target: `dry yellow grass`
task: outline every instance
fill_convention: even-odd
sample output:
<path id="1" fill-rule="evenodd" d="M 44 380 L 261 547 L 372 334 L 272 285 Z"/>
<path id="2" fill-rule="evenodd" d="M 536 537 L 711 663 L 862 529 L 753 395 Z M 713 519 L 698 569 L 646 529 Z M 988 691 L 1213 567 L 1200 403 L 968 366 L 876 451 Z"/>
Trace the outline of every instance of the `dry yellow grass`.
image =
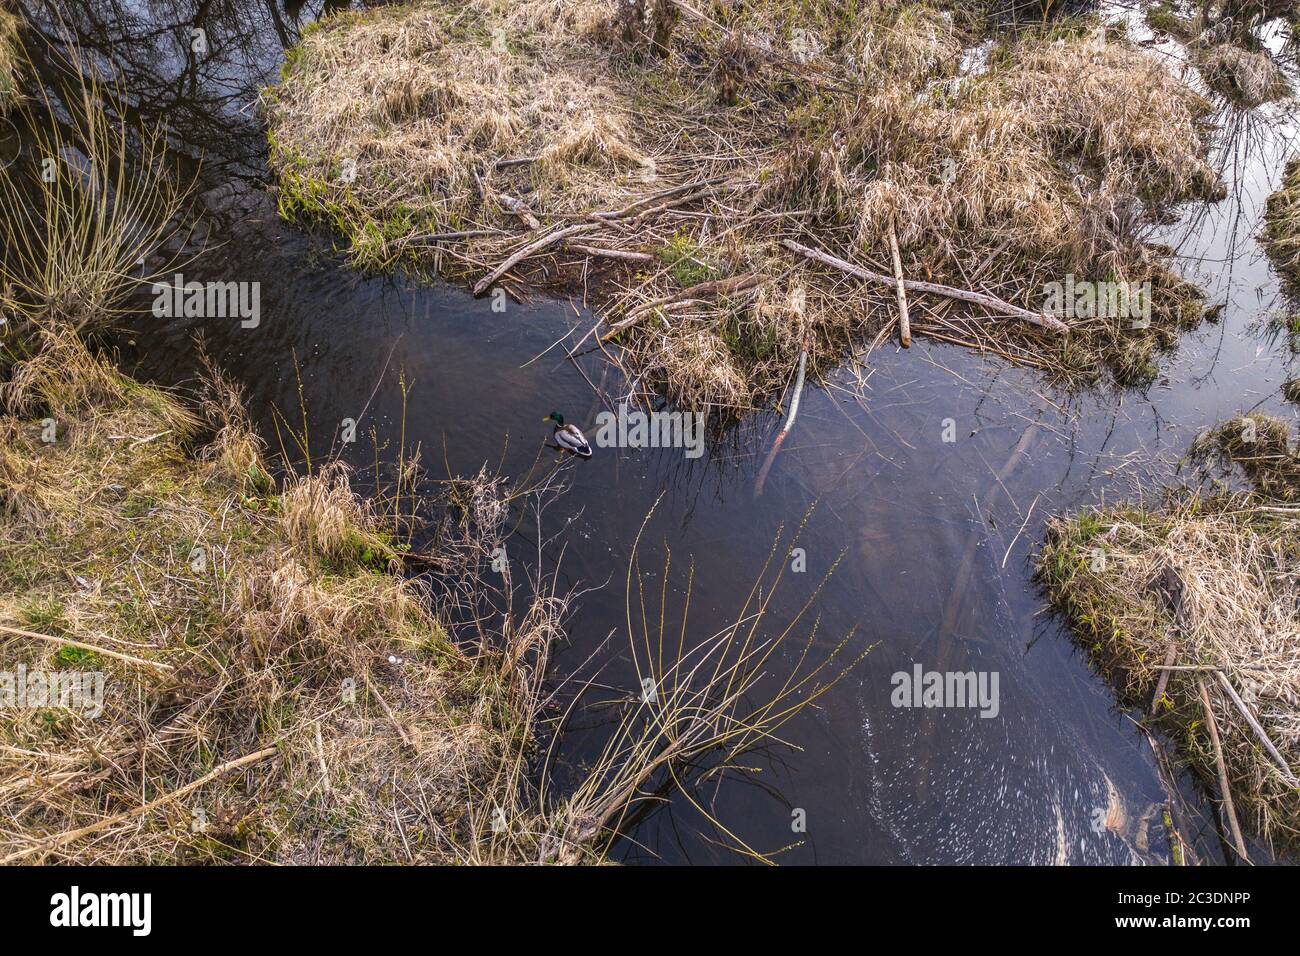
<path id="1" fill-rule="evenodd" d="M 21 27 L 21 20 L 10 8 L 7 0 L 0 4 L 0 116 L 4 116 L 15 104 L 19 95 L 18 88 L 18 75 L 22 57 L 20 31 Z"/>
<path id="2" fill-rule="evenodd" d="M 779 245 L 788 236 L 888 274 L 888 230 L 896 229 L 906 276 L 992 291 L 1017 306 L 1042 312 L 1048 283 L 1066 279 L 1153 285 L 1151 324 L 1136 327 L 1131 316 L 1083 316 L 1066 337 L 924 296 L 917 307 L 917 331 L 988 349 L 1069 377 L 1093 378 L 1109 369 L 1124 383 L 1149 379 L 1156 355 L 1201 313 L 1196 291 L 1165 269 L 1165 254 L 1142 242 L 1144 227 L 1180 201 L 1213 197 L 1221 187 L 1205 159 L 1210 107 L 1155 58 L 1090 20 L 1000 36 L 982 47 L 985 65 L 961 69 L 964 51 L 982 35 L 978 20 L 920 3 L 874 2 L 850 11 L 834 4 L 749 4 L 743 13 L 682 7 L 681 22 L 659 56 L 624 43 L 613 3 L 585 2 L 561 17 L 552 2 L 514 6 L 493 0 L 456 5 L 426 1 L 330 19 L 303 39 L 265 103 L 283 215 L 331 223 L 361 264 L 386 267 L 401 263 L 491 283 L 507 256 L 528 252 L 499 279 L 584 288 L 611 324 L 638 381 L 688 407 L 734 414 L 779 392 L 806 348 L 815 370 L 829 368 L 879 334 L 893 319 L 891 290 L 844 280 Z M 700 284 L 747 276 L 763 278 L 734 292 Z"/>
<path id="3" fill-rule="evenodd" d="M 230 380 L 210 367 L 194 410 L 164 391 L 132 381 L 87 349 L 76 330 L 105 319 L 133 279 L 123 273 L 144 233 L 172 238 L 166 225 L 186 189 L 170 180 L 157 151 L 105 132 L 101 87 L 86 76 L 68 128 L 90 164 L 83 181 L 20 184 L 0 169 L 0 202 L 28 222 L 41 221 L 40 240 L 6 250 L 1 278 L 24 320 L 7 339 L 0 369 L 0 664 L 0 862 L 159 863 L 163 862 L 478 863 L 600 860 L 635 806 L 661 796 L 716 755 L 727 765 L 827 691 L 839 676 L 804 653 L 778 687 L 764 667 L 805 613 L 770 640 L 757 638 L 773 589 L 759 582 L 730 627 L 701 641 L 683 628 L 680 659 L 659 652 L 650 671 L 673 693 L 628 705 L 597 768 L 570 790 L 558 791 L 536 750 L 560 728 L 541 724 L 551 645 L 561 637 L 569 599 L 549 579 L 516 583 L 493 567 L 515 507 L 540 506 L 551 485 L 513 489 L 488 474 L 445 482 L 439 501 L 419 508 L 416 463 L 402 454 L 396 490 L 371 502 L 358 497 L 342 464 L 307 460 L 305 476 L 281 463 L 278 483 L 244 417 L 242 396 Z M 103 695 L 86 700 L 12 700 L 19 673 L 103 679 Z M 579 126 L 538 163 L 556 176 L 611 155 L 605 130 Z M 412 555 L 406 533 L 421 514 L 432 544 Z M 130 170 L 130 191 L 101 194 L 107 170 Z M 402 90 L 384 109 L 404 110 L 424 92 Z M 686 663 L 707 652 L 708 675 Z M 417 578 L 405 574 L 414 564 L 433 573 Z"/>
<path id="4" fill-rule="evenodd" d="M 0 624 L 53 637 L 53 642 L 7 633 L 1 642 L 6 672 L 101 671 L 105 676 L 104 713 L 94 717 L 58 707 L 6 710 L 0 724 L 0 760 L 7 783 L 0 790 L 0 858 L 145 863 L 215 861 L 355 862 L 456 860 L 474 837 L 462 822 L 466 799 L 516 732 L 509 697 L 487 660 L 473 661 L 455 647 L 418 584 L 387 572 L 366 545 L 381 533 L 339 470 L 290 481 L 282 494 L 248 490 L 244 455 L 195 458 L 192 444 L 203 431 L 229 448 L 241 426 L 245 451 L 258 444 L 239 422 L 196 419 L 171 396 L 123 378 L 65 333 L 50 333 L 44 350 L 18 367 L 6 398 L 41 417 L 0 416 L 5 441 L 0 466 Z M 54 844 L 62 836 L 170 793 L 228 761 L 269 748 L 275 755 L 221 778 L 154 813 L 139 814 L 88 839 Z M 55 440 L 45 442 L 44 418 L 56 421 Z M 102 650 L 86 652 L 59 643 L 67 638 Z M 108 656 L 116 652 L 146 662 L 139 666 Z"/>
<path id="5" fill-rule="evenodd" d="M 507 197 L 521 200 L 522 187 L 527 186 L 530 201 L 549 214 L 582 212 L 623 198 L 628 183 L 644 176 L 646 157 L 632 145 L 630 116 L 608 78 L 592 72 L 582 49 L 560 28 L 573 18 L 528 17 L 530 8 L 501 4 L 491 17 L 483 6 L 431 3 L 336 16 L 306 34 L 286 65 L 283 82 L 268 99 L 273 161 L 281 178 L 280 210 L 287 215 L 319 215 L 343 227 L 360 262 L 386 265 L 421 244 L 421 236 L 463 229 Z M 484 197 L 480 182 L 501 160 L 528 160 L 520 168 L 492 181 L 494 192 Z M 479 244 L 470 242 L 464 254 L 472 259 Z"/>
<path id="6" fill-rule="evenodd" d="M 1217 669 L 1172 672 L 1156 712 L 1190 761 L 1210 784 L 1217 779 L 1216 762 L 1200 700 L 1199 684 L 1204 681 L 1212 701 L 1233 800 L 1245 826 L 1281 848 L 1294 848 L 1300 839 L 1300 611 L 1293 567 L 1300 554 L 1300 512 L 1290 503 L 1300 491 L 1300 470 L 1284 422 L 1260 416 L 1225 423 L 1201 438 L 1193 450 L 1194 458 L 1240 464 L 1256 489 L 1248 494 L 1180 495 L 1159 508 L 1114 507 L 1052 520 L 1039 568 L 1049 593 L 1129 704 L 1147 707 L 1157 686 L 1171 641 L 1176 648 L 1176 665 Z M 1288 764 L 1287 771 L 1271 756 L 1221 680 L 1229 682 Z M 1176 592 L 1183 610 L 1179 618 L 1170 594 Z"/>

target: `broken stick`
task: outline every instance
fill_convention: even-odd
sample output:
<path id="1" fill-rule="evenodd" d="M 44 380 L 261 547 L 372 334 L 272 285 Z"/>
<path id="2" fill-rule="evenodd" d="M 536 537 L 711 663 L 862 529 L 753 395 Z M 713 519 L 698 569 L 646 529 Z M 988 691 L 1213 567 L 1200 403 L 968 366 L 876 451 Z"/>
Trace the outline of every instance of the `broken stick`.
<path id="1" fill-rule="evenodd" d="M 43 838 L 27 848 L 17 850 L 0 859 L 0 865 L 10 864 L 38 852 L 56 849 L 76 840 L 145 814 L 183 798 L 190 793 L 230 772 L 264 760 L 276 754 L 278 749 L 275 745 L 227 762 L 189 783 L 160 797 L 113 816 L 105 817 L 87 826 Z"/>
<path id="2" fill-rule="evenodd" d="M 77 640 L 40 633 L 0 624 L 0 632 L 16 636 L 45 641 L 75 648 L 135 665 L 149 667 L 165 672 L 171 672 L 176 669 L 171 665 L 136 657 Z"/>
<path id="3" fill-rule="evenodd" d="M 504 193 L 499 193 L 498 198 L 502 206 L 523 221 L 530 229 L 535 230 L 541 228 L 541 223 L 532 212 L 526 203 L 514 197 Z"/>
<path id="4" fill-rule="evenodd" d="M 656 257 L 648 253 L 593 246 L 577 243 L 570 243 L 569 248 L 575 251 L 594 256 L 618 259 L 627 261 L 644 263 L 653 261 Z"/>
<path id="5" fill-rule="evenodd" d="M 1236 850 L 1244 861 L 1250 862 L 1229 788 L 1229 781 L 1216 721 L 1213 714 L 1210 698 L 1203 678 L 1198 678 L 1197 683 L 1216 760 L 1218 776 L 1224 810 L 1228 818 Z"/>
<path id="6" fill-rule="evenodd" d="M 971 291 L 924 281 L 903 279 L 901 285 L 907 290 L 938 295 L 979 305 L 996 312 L 1000 312 L 1052 331 L 1063 333 L 1069 333 L 1069 326 L 1060 320 L 1048 314 L 1034 312 L 1015 305 L 990 294 Z M 894 286 L 898 280 L 862 268 L 830 254 L 809 247 L 785 238 L 782 243 L 786 248 L 865 281 Z"/>
<path id="7" fill-rule="evenodd" d="M 1165 657 L 1152 701 L 1150 713 L 1154 716 L 1165 693 L 1171 673 L 1175 666 L 1178 654 L 1178 635 L 1186 629 L 1186 607 L 1183 600 L 1184 592 L 1182 580 L 1175 567 L 1166 563 L 1162 569 L 1160 579 L 1153 584 L 1173 615 L 1174 623 L 1168 635 Z"/>
<path id="8" fill-rule="evenodd" d="M 1297 785 L 1296 779 L 1290 767 L 1252 712 L 1241 698 L 1227 677 L 1222 670 L 1215 670 L 1215 675 L 1226 691 L 1234 704 L 1250 726 L 1267 751 L 1282 770 L 1289 784 L 1293 786 Z"/>
<path id="9" fill-rule="evenodd" d="M 673 294 L 643 303 L 631 309 L 623 319 L 616 323 L 600 338 L 600 342 L 607 342 L 623 330 L 639 321 L 642 317 L 657 308 L 668 305 L 731 295 L 758 287 L 768 281 L 767 277 L 757 273 L 748 273 L 737 276 L 702 282 Z"/>
<path id="10" fill-rule="evenodd" d="M 705 180 L 686 184 L 667 189 L 642 197 L 620 210 L 591 212 L 589 215 L 593 218 L 600 220 L 622 219 L 633 215 L 649 204 L 656 201 L 679 196 L 720 184 L 726 181 L 726 177 L 717 177 Z"/>
<path id="11" fill-rule="evenodd" d="M 911 341 L 910 322 L 900 254 L 894 224 L 891 218 L 889 233 L 890 248 L 896 283 L 896 293 L 899 310 L 899 328 L 900 342 L 903 348 L 910 348 Z"/>
<path id="12" fill-rule="evenodd" d="M 599 223 L 584 223 L 563 228 L 545 235 L 527 244 L 513 254 L 500 265 L 476 284 L 473 290 L 474 295 L 480 295 L 510 269 L 519 262 L 540 251 L 571 236 L 595 231 L 604 227 Z"/>

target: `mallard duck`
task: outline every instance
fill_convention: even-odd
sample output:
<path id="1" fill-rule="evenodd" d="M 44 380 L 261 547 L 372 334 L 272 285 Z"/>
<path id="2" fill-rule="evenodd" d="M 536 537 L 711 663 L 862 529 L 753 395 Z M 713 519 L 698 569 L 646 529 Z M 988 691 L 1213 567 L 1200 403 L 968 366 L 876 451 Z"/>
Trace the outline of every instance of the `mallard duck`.
<path id="1" fill-rule="evenodd" d="M 584 458 L 590 458 L 592 454 L 591 448 L 581 431 L 574 424 L 565 424 L 563 416 L 557 412 L 552 412 L 542 421 L 554 421 L 554 437 L 557 445 L 562 449 Z"/>

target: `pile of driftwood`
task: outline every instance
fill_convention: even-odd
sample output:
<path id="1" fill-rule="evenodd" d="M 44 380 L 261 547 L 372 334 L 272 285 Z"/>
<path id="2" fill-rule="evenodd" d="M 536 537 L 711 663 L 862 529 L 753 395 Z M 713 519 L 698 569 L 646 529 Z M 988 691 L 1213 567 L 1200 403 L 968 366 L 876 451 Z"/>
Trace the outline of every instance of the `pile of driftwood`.
<path id="1" fill-rule="evenodd" d="M 565 248 L 582 256 L 601 257 L 641 264 L 654 263 L 656 256 L 638 249 L 623 248 L 609 243 L 630 240 L 633 245 L 643 245 L 641 231 L 648 221 L 671 209 L 691 205 L 725 183 L 721 177 L 662 190 L 641 198 L 621 210 L 589 213 L 586 221 L 572 224 L 559 223 L 544 227 L 524 203 L 505 195 L 500 196 L 504 206 L 532 228 L 522 245 L 474 285 L 474 293 L 479 296 L 523 261 Z M 907 292 L 930 294 L 984 307 L 996 316 L 1008 316 L 1063 335 L 1069 331 L 1067 324 L 1052 315 L 1023 308 L 989 293 L 904 277 L 896 237 L 891 230 L 890 253 L 895 275 L 886 276 L 786 237 L 780 242 L 784 248 L 861 280 L 896 288 L 900 342 L 906 348 L 911 342 Z M 608 340 L 652 310 L 674 305 L 689 305 L 704 299 L 731 295 L 754 288 L 768 280 L 763 275 L 749 273 L 718 280 L 709 280 L 668 295 L 640 303 L 620 318 L 610 315 L 610 326 L 603 339 Z M 424 242 L 450 241 L 489 233 L 493 230 L 471 230 L 419 237 Z"/>
<path id="2" fill-rule="evenodd" d="M 750 184 L 734 177 L 714 176 L 652 192 L 617 210 L 591 212 L 583 216 L 556 217 L 545 225 L 525 203 L 505 194 L 496 195 L 501 207 L 528 228 L 514 240 L 514 248 L 474 284 L 474 293 L 481 296 L 496 284 L 540 279 L 553 283 L 562 269 L 581 276 L 585 303 L 599 310 L 601 319 L 579 346 L 594 332 L 600 348 L 617 340 L 626 347 L 618 357 L 606 352 L 621 367 L 630 355 L 629 380 L 642 381 L 635 368 L 636 341 L 627 337 L 652 316 L 661 324 L 673 322 L 677 316 L 700 319 L 700 310 L 739 300 L 774 281 L 788 277 L 800 262 L 816 264 L 893 294 L 900 345 L 910 347 L 913 332 L 998 352 L 994 338 L 955 338 L 951 322 L 912 322 L 908 295 L 933 297 L 962 306 L 961 330 L 988 328 L 991 322 L 1008 318 L 1054 334 L 1067 334 L 1070 328 L 1056 316 L 1023 308 L 985 290 L 966 289 L 905 276 L 896 236 L 891 229 L 889 256 L 893 274 L 884 274 L 788 236 L 772 238 L 762 256 L 764 271 L 747 270 L 681 287 L 666 280 L 667 266 L 656 252 L 672 239 L 674 228 L 683 222 L 697 223 L 701 217 L 726 220 L 720 201 L 745 190 Z M 607 260 L 624 269 L 602 275 L 606 287 L 592 297 L 588 282 L 593 259 Z M 423 243 L 450 242 L 468 237 L 464 231 L 419 237 Z M 796 360 L 801 369 L 806 367 L 809 347 L 815 350 L 817 342 L 805 342 Z M 609 294 L 610 283 L 619 291 Z"/>

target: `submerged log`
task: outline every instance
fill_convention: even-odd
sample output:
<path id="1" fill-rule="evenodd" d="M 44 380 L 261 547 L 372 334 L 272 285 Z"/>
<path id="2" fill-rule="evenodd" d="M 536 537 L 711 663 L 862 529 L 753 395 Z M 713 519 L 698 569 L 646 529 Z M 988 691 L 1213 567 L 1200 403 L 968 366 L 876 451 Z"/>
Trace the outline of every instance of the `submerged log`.
<path id="1" fill-rule="evenodd" d="M 758 476 L 755 486 L 754 498 L 761 497 L 767 476 L 779 449 L 794 425 L 798 412 L 804 385 L 808 352 L 806 348 L 800 352 L 797 374 L 785 423 L 773 443 Z"/>

